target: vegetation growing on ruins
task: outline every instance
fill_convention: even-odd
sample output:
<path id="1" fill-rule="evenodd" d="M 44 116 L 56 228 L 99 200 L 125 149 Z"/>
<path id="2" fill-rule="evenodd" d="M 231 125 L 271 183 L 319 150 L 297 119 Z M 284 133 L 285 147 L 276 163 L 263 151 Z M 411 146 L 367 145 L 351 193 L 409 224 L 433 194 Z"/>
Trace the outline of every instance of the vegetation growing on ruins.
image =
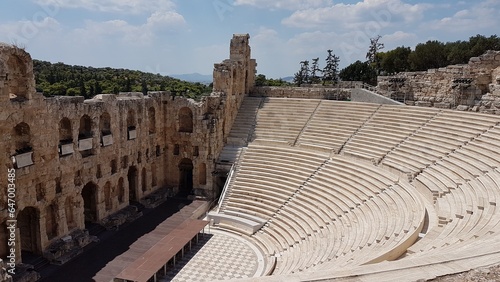
<path id="1" fill-rule="evenodd" d="M 98 68 L 68 65 L 61 63 L 52 63 L 44 61 L 33 60 L 36 85 L 37 91 L 43 92 L 43 96 L 83 96 L 87 99 L 102 93 L 137 92 L 147 93 L 147 91 L 169 91 L 175 95 L 197 99 L 212 92 L 212 87 L 199 83 L 192 83 L 166 76 L 133 70 L 109 68 Z"/>

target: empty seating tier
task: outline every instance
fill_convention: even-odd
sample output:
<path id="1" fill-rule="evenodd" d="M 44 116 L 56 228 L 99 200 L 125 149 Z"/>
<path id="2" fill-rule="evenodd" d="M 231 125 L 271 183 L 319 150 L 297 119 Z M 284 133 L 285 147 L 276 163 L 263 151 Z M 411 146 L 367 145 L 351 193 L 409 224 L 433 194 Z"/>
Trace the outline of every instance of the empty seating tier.
<path id="1" fill-rule="evenodd" d="M 240 233 L 258 246 L 275 261 L 273 276 L 261 280 L 282 280 L 301 271 L 301 279 L 349 278 L 353 275 L 386 279 L 389 274 L 398 279 L 417 272 L 420 266 L 443 276 L 453 268 L 439 270 L 432 264 L 444 264 L 455 261 L 472 265 L 500 263 L 500 252 L 487 248 L 498 245 L 500 226 L 500 210 L 497 206 L 500 196 L 500 120 L 498 116 L 430 108 L 395 106 L 321 100 L 266 98 L 258 101 L 244 102 L 242 107 L 252 108 L 255 115 L 253 138 L 237 163 L 237 169 L 220 211 L 230 219 L 228 224 L 219 226 Z M 242 218 L 241 222 L 260 222 L 258 230 L 231 226 L 230 220 Z"/>

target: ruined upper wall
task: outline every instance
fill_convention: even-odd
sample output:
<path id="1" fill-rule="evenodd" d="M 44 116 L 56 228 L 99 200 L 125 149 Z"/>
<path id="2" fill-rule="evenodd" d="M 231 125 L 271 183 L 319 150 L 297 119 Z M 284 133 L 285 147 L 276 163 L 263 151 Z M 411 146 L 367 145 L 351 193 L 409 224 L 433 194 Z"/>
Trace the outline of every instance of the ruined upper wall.
<path id="1" fill-rule="evenodd" d="M 35 90 L 35 82 L 33 72 L 33 65 L 31 57 L 24 49 L 11 45 L 3 43 L 0 43 L 0 88 L 1 90 L 0 101 L 6 101 L 10 99 L 21 102 L 31 100 L 37 96 L 34 96 Z"/>
<path id="2" fill-rule="evenodd" d="M 87 100 L 82 97 L 58 97 L 46 98 L 35 90 L 35 82 L 31 57 L 24 50 L 5 44 L 0 45 L 0 168 L 16 170 L 16 218 L 20 225 L 16 244 L 25 250 L 41 254 L 56 240 L 76 230 L 85 228 L 85 221 L 99 222 L 128 206 L 133 200 L 145 203 L 152 194 L 169 189 L 174 192 L 186 189 L 198 195 L 213 198 L 218 193 L 214 178 L 215 165 L 243 98 L 254 84 L 255 61 L 250 59 L 249 36 L 235 35 L 232 40 L 230 54 L 243 54 L 216 65 L 214 72 L 214 84 L 216 91 L 199 102 L 165 92 L 107 94 L 102 94 Z M 5 228 L 8 217 L 6 189 L 0 189 L 0 229 Z M 7 234 L 0 232 L 0 258 L 7 256 Z M 0 187 L 7 187 L 7 177 L 0 177 Z M 21 248 L 17 248 L 17 259 L 21 258 Z"/>
<path id="3" fill-rule="evenodd" d="M 408 104 L 413 104 L 421 106 L 428 106 L 444 108 L 453 108 L 466 109 L 494 113 L 500 108 L 500 93 L 499 89 L 500 77 L 500 51 L 489 51 L 478 57 L 474 57 L 469 60 L 468 64 L 460 65 L 452 65 L 437 69 L 429 69 L 428 71 L 410 72 L 403 72 L 393 76 L 379 76 L 377 89 L 380 94 L 393 99 L 403 100 Z"/>

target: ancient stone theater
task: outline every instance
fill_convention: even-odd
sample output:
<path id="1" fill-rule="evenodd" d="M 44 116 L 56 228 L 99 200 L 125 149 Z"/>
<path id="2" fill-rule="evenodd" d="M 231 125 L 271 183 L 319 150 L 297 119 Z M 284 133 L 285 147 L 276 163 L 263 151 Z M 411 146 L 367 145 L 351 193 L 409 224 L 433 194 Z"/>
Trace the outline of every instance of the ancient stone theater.
<path id="1" fill-rule="evenodd" d="M 31 57 L 23 50 L 11 45 L 0 45 L 0 188 L 0 257 L 9 262 L 9 238 L 16 238 L 16 263 L 21 263 L 25 252 L 41 255 L 52 261 L 62 261 L 92 241 L 86 228 L 90 223 L 114 227 L 137 217 L 133 202 L 152 208 L 174 195 L 187 195 L 210 203 L 200 216 L 209 221 L 213 234 L 225 234 L 236 241 L 224 240 L 213 250 L 214 254 L 244 242 L 254 254 L 251 271 L 240 276 L 209 276 L 204 280 L 235 279 L 258 281 L 407 281 L 424 280 L 500 263 L 500 188 L 500 89 L 500 52 L 490 51 L 464 65 L 379 78 L 379 87 L 370 88 L 361 83 L 344 83 L 334 88 L 254 88 L 256 62 L 251 58 L 248 35 L 234 35 L 230 42 L 230 58 L 214 66 L 213 93 L 199 102 L 165 92 L 100 94 L 89 100 L 78 97 L 46 97 L 36 92 Z M 166 274 L 166 265 L 155 269 L 142 270 L 137 259 L 102 281 L 155 281 Z M 9 210 L 9 172 L 14 172 L 16 190 L 14 215 Z M 146 279 L 127 280 L 139 271 Z M 12 235 L 7 227 L 16 219 L 16 229 Z M 331 99 L 340 95 L 344 101 Z M 231 265 L 235 258 L 223 262 Z M 215 267 L 198 266 L 198 270 Z"/>

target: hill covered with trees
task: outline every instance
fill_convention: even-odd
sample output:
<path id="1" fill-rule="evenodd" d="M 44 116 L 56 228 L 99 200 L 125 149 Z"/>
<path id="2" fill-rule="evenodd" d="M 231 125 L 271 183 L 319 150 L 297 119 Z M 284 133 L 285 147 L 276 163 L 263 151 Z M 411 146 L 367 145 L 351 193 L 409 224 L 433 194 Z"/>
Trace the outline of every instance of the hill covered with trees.
<path id="1" fill-rule="evenodd" d="M 212 92 L 212 85 L 207 86 L 201 83 L 192 83 L 166 76 L 133 70 L 109 68 L 97 68 L 64 64 L 62 63 L 53 63 L 37 60 L 33 60 L 36 85 L 37 91 L 42 92 L 44 96 L 83 96 L 87 99 L 101 93 L 116 94 L 120 92 L 139 92 L 146 93 L 149 91 L 170 91 L 172 94 L 197 99 Z"/>

